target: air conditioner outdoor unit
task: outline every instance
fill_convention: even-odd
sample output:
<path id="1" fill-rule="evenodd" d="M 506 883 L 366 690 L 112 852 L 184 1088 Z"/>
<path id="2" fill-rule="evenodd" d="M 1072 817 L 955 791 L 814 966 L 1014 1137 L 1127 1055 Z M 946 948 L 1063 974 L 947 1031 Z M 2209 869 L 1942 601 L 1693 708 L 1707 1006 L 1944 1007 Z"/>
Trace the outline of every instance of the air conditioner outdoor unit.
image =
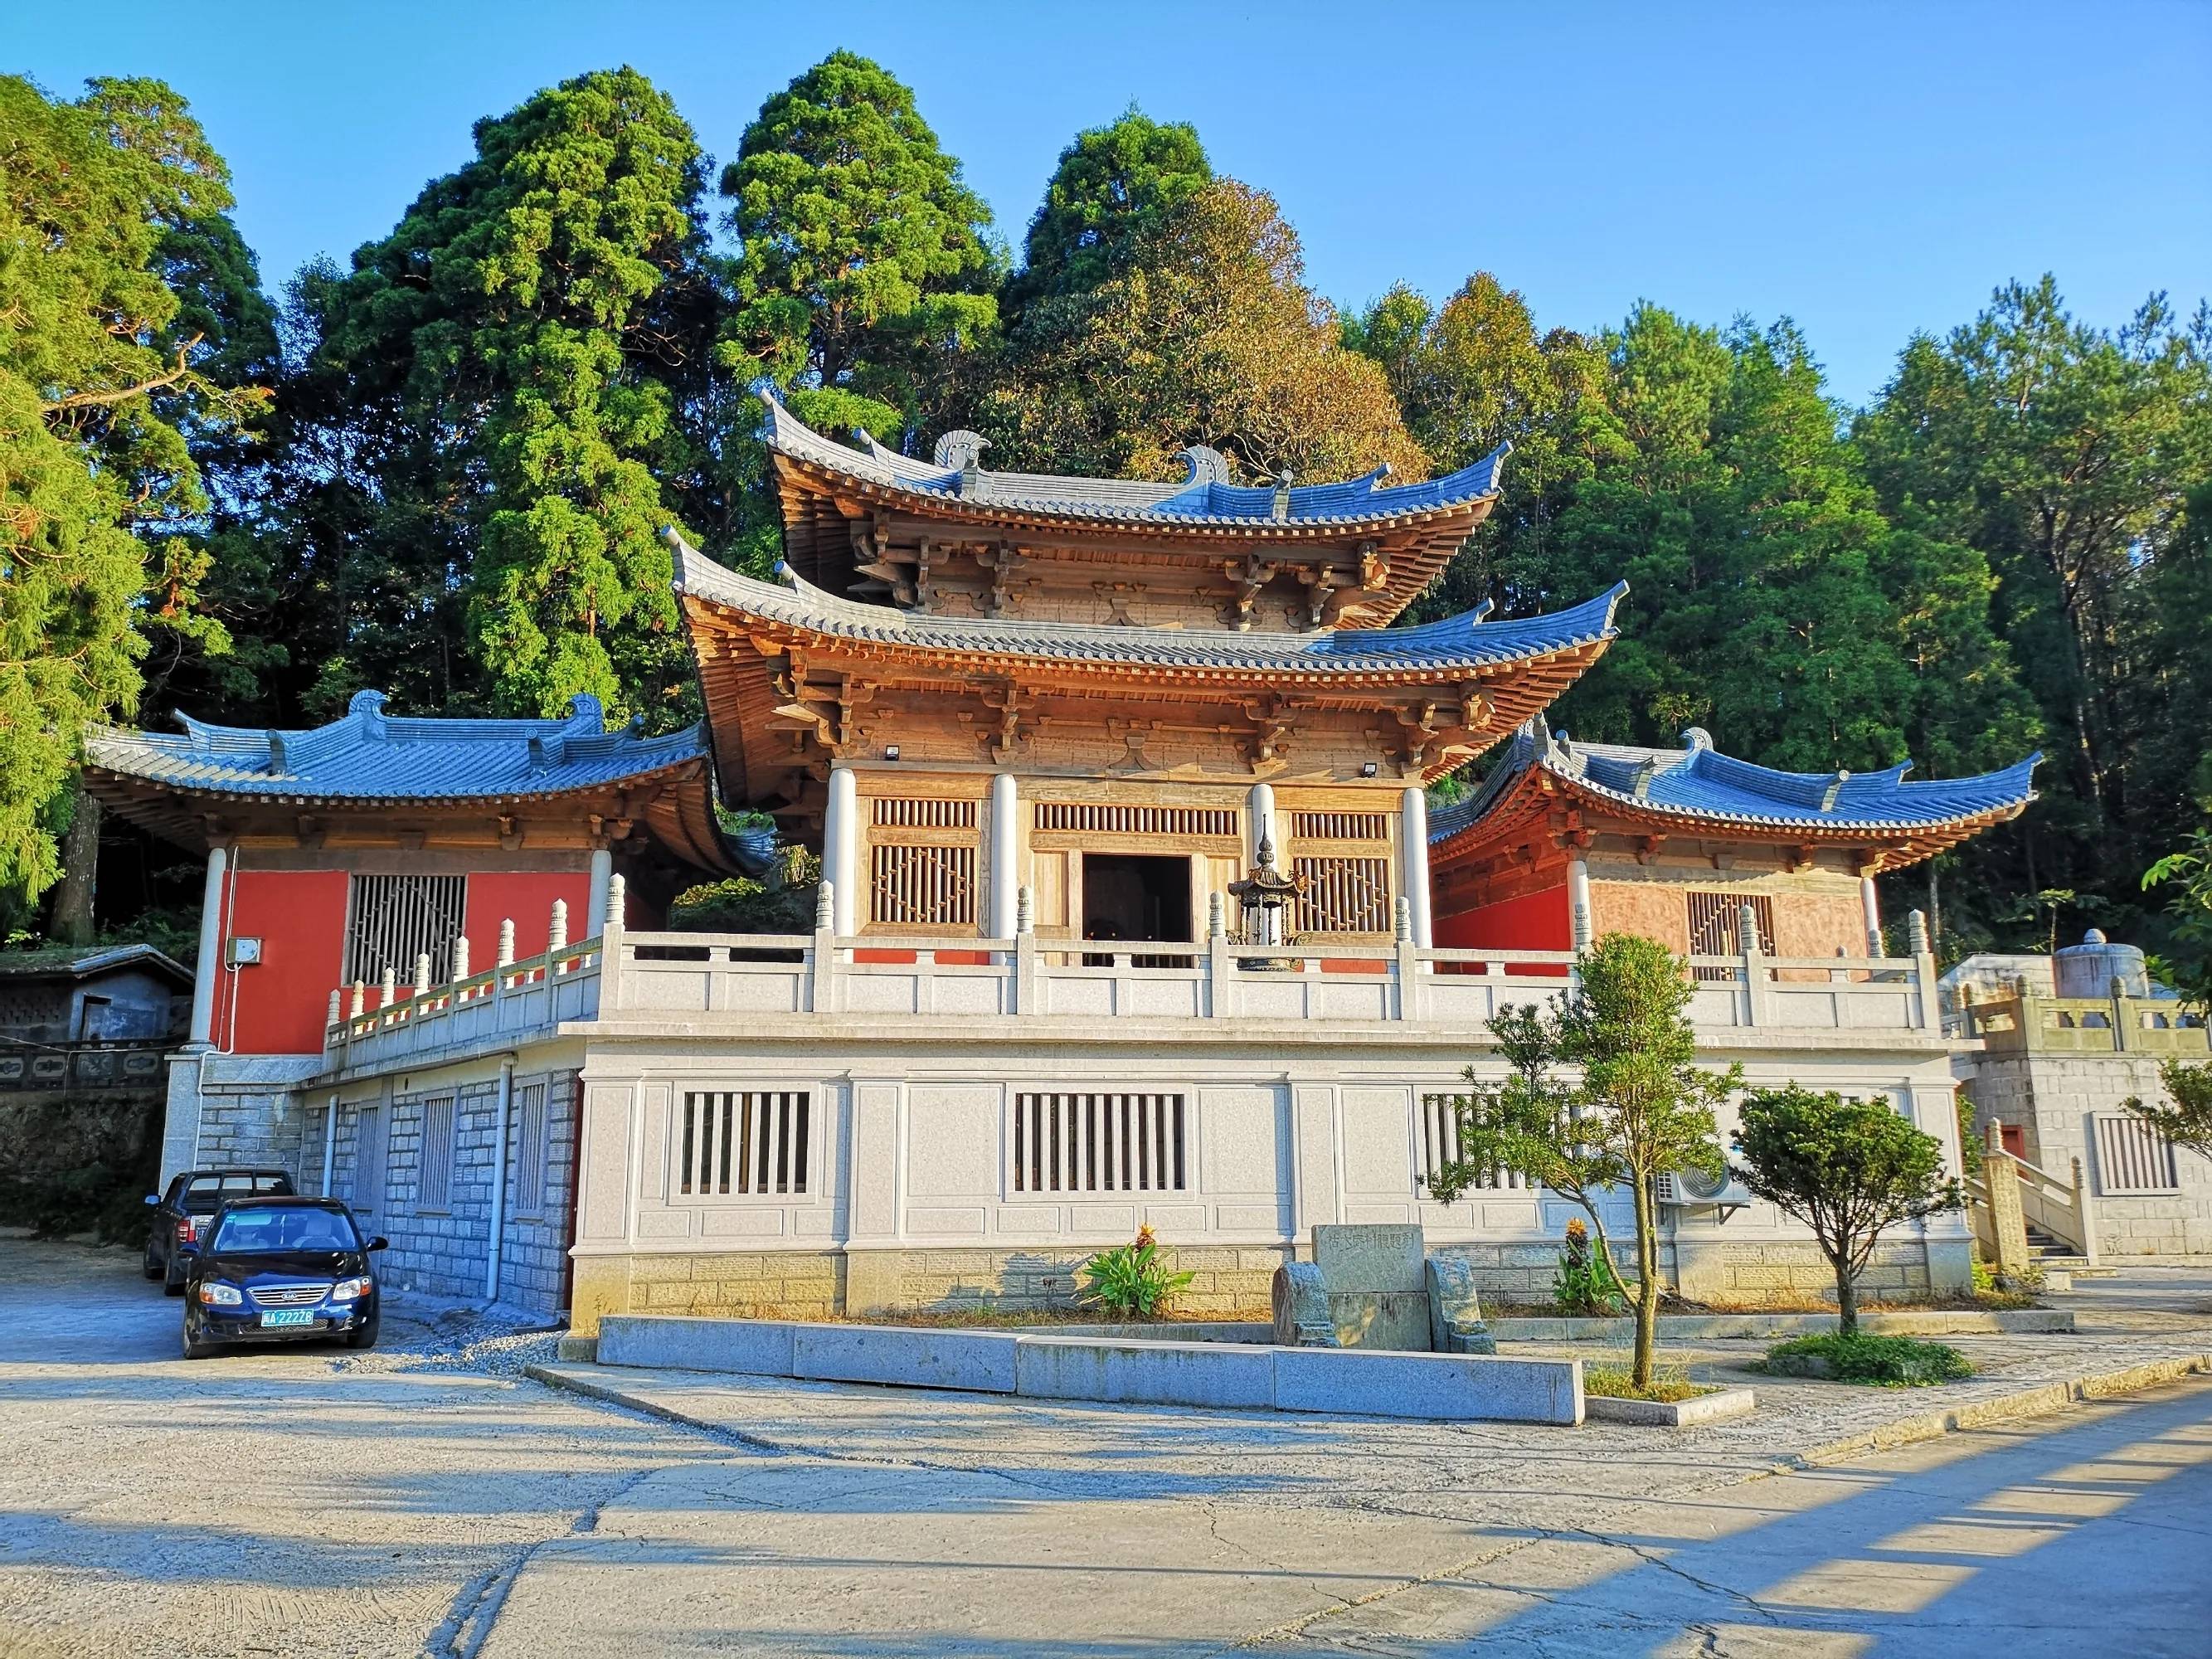
<path id="1" fill-rule="evenodd" d="M 1655 1182 L 1656 1196 L 1660 1204 L 1679 1206 L 1709 1206 L 1731 1210 L 1747 1207 L 1753 1201 L 1752 1194 L 1731 1171 L 1717 1176 L 1693 1170 L 1659 1174 Z"/>

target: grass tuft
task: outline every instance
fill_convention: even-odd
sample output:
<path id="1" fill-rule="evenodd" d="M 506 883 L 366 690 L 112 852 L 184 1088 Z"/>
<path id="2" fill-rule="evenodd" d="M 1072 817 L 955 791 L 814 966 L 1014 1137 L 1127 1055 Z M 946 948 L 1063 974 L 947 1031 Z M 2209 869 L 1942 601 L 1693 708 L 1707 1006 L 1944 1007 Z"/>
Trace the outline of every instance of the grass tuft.
<path id="1" fill-rule="evenodd" d="M 1668 1403 L 1675 1403 L 1720 1390 L 1716 1388 L 1694 1382 L 1678 1367 L 1655 1367 L 1651 1385 L 1640 1390 L 1632 1386 L 1631 1369 L 1627 1366 L 1584 1364 L 1583 1373 L 1584 1395 Z"/>

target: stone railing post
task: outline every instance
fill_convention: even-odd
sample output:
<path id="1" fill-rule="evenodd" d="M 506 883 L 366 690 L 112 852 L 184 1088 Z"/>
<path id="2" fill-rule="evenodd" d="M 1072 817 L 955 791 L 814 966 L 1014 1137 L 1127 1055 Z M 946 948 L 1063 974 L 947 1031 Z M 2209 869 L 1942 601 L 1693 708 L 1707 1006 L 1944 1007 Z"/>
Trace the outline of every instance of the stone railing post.
<path id="1" fill-rule="evenodd" d="M 1984 1156 L 1984 1184 L 1988 1195 L 1997 1271 L 2015 1275 L 2031 1265 L 2033 1258 L 2027 1241 L 2025 1216 L 2017 1164 L 2002 1148 L 2001 1125 L 1995 1119 L 1988 1125 L 1988 1141 Z"/>
<path id="2" fill-rule="evenodd" d="M 1025 884 L 1018 886 L 1015 902 L 1015 931 L 1013 1012 L 1025 1014 L 1037 1009 L 1036 978 L 1037 964 L 1034 919 L 1034 895 L 1031 888 Z"/>
<path id="3" fill-rule="evenodd" d="M 416 963 L 412 995 L 416 998 L 425 998 L 430 994 L 432 981 L 432 965 L 429 953 L 418 953 Z"/>
<path id="4" fill-rule="evenodd" d="M 566 950 L 568 945 L 568 914 L 565 899 L 556 899 L 552 904 L 549 927 L 548 955 L 558 953 Z"/>
<path id="5" fill-rule="evenodd" d="M 1907 914 L 1908 944 L 1914 963 L 1916 1028 L 1923 1030 L 1940 1029 L 1937 981 L 1926 915 L 1917 908 Z"/>
<path id="6" fill-rule="evenodd" d="M 357 979 L 353 983 L 349 1007 L 349 1014 L 350 1018 L 360 1018 L 366 1012 L 367 988 L 363 981 Z"/>
<path id="7" fill-rule="evenodd" d="M 326 1030 L 337 1026 L 341 1021 L 343 1008 L 342 993 L 336 988 L 330 994 L 326 1022 Z M 329 1046 L 326 1037 L 325 1048 Z"/>
<path id="8" fill-rule="evenodd" d="M 466 935 L 456 935 L 453 945 L 452 965 L 452 981 L 457 985 L 471 977 L 471 945 Z"/>
<path id="9" fill-rule="evenodd" d="M 1422 965 L 1419 946 L 1415 939 L 1413 908 L 1408 897 L 1401 894 L 1395 902 L 1394 921 L 1395 969 L 1397 993 L 1395 1016 L 1401 1022 L 1419 1018 L 1421 994 L 1420 982 Z"/>
<path id="10" fill-rule="evenodd" d="M 605 886 L 605 913 L 601 921 L 598 1010 L 600 1015 L 621 1006 L 626 964 L 626 880 L 621 873 L 611 873 Z"/>
<path id="11" fill-rule="evenodd" d="M 2124 981 L 2120 975 L 2112 975 L 2109 982 L 2109 996 L 2112 1007 L 2111 1018 L 2114 1052 L 2125 1053 L 2130 1048 L 2128 1023 L 2131 1016 L 2131 1010 Z"/>
<path id="12" fill-rule="evenodd" d="M 1747 1024 L 1755 1028 L 1767 1024 L 1767 1000 L 1765 980 L 1763 943 L 1754 908 L 1747 902 L 1740 906 L 1739 929 L 1746 993 L 1746 1018 Z"/>
<path id="13" fill-rule="evenodd" d="M 515 924 L 510 917 L 501 921 L 498 937 L 496 966 L 502 969 L 512 967 L 515 960 L 516 943 Z"/>
<path id="14" fill-rule="evenodd" d="M 388 966 L 382 970 L 379 988 L 380 996 L 379 1007 L 380 1011 L 391 1009 L 397 999 L 396 971 Z"/>
<path id="15" fill-rule="evenodd" d="M 1228 1018 L 1233 995 L 1233 972 L 1226 934 L 1224 896 L 1218 890 L 1209 893 L 1206 963 L 1206 1013 L 1209 1018 Z"/>
<path id="16" fill-rule="evenodd" d="M 811 1009 L 817 1015 L 836 1012 L 838 992 L 835 921 L 836 911 L 836 893 L 834 881 L 825 878 L 818 884 L 814 931 L 811 955 Z"/>
<path id="17" fill-rule="evenodd" d="M 2080 1248 L 2086 1264 L 2092 1268 L 2100 1265 L 2100 1250 L 2094 1199 L 2085 1176 L 2083 1163 L 2078 1155 L 2071 1158 L 2071 1185 L 2074 1212 L 2080 1229 Z"/>

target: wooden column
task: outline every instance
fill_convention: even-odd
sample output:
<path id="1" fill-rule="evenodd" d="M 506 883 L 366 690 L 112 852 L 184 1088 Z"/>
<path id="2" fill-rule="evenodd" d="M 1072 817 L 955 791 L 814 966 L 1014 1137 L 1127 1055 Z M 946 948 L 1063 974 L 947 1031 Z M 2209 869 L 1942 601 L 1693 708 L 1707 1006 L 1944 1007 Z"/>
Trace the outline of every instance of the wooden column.
<path id="1" fill-rule="evenodd" d="M 837 763 L 830 770 L 824 825 L 823 869 L 825 879 L 830 884 L 833 902 L 832 928 L 836 934 L 849 937 L 857 931 L 858 853 L 860 838 L 856 780 L 849 767 Z"/>
<path id="2" fill-rule="evenodd" d="M 228 864 L 228 848 L 219 844 L 209 851 L 204 891 L 204 907 L 196 964 L 189 1041 L 193 1046 L 204 1048 L 211 1046 L 215 999 L 221 967 L 221 939 L 223 920 L 223 897 Z"/>
<path id="3" fill-rule="evenodd" d="M 1428 827 L 1425 791 L 1417 786 L 1406 787 L 1401 793 L 1401 893 L 1410 907 L 1411 941 L 1419 949 L 1428 949 L 1433 945 Z"/>
<path id="4" fill-rule="evenodd" d="M 987 922 L 989 938 L 1010 939 L 1017 933 L 1018 854 L 1018 787 L 1012 774 L 1001 772 L 993 778 L 989 804 L 989 902 Z"/>

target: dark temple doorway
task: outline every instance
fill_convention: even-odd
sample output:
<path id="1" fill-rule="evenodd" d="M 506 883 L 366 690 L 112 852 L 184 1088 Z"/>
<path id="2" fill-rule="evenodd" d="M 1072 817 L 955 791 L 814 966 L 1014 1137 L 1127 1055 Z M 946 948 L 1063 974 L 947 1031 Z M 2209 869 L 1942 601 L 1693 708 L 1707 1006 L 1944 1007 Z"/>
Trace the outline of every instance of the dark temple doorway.
<path id="1" fill-rule="evenodd" d="M 1189 942 L 1193 938 L 1188 857 L 1085 853 L 1082 859 L 1082 936 L 1087 940 Z"/>

